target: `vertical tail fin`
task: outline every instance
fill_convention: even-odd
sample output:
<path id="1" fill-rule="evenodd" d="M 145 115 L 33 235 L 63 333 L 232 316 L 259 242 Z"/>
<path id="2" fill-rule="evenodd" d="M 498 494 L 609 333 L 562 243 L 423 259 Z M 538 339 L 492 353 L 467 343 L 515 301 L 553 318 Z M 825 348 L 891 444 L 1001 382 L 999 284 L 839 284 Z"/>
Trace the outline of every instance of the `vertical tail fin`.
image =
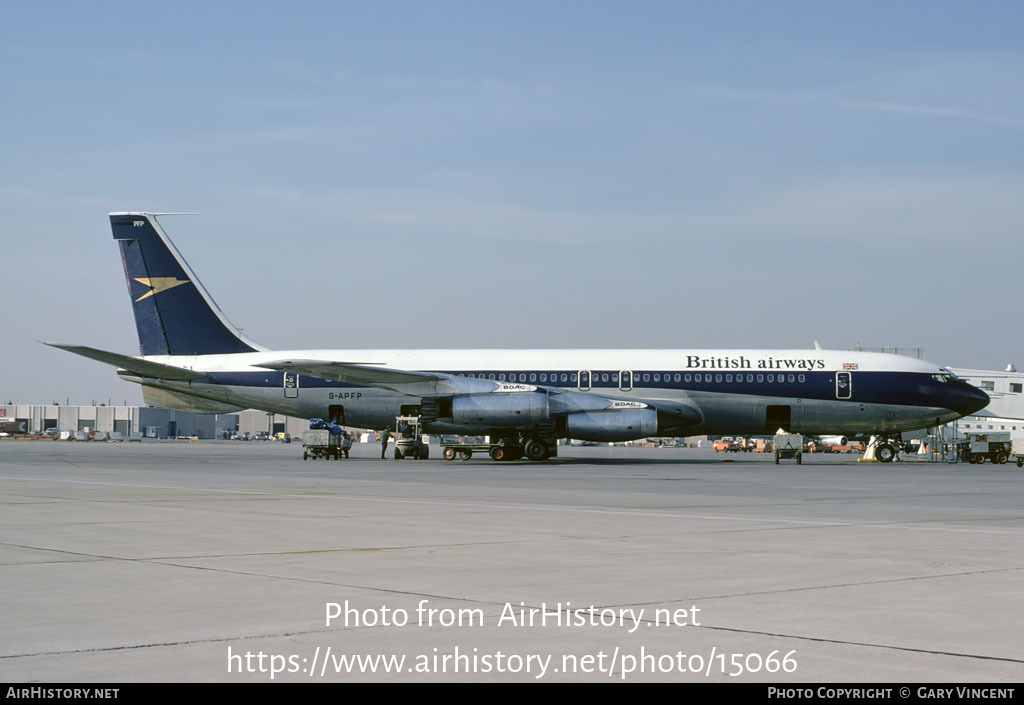
<path id="1" fill-rule="evenodd" d="M 128 289 L 132 302 L 142 355 L 194 355 L 251 352 L 264 349 L 244 337 L 225 317 L 157 222 L 154 213 L 116 212 L 109 214 L 114 239 L 119 243 Z"/>

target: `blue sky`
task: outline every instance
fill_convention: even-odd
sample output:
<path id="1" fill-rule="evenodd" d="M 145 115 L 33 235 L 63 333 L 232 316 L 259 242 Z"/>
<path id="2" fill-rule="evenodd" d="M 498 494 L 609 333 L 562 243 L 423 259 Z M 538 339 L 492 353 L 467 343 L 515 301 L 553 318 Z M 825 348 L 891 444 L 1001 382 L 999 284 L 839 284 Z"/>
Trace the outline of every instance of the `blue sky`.
<path id="1" fill-rule="evenodd" d="M 119 259 L 105 216 L 110 210 L 201 210 L 203 217 L 163 219 L 163 224 L 228 316 L 252 338 L 270 347 L 787 347 L 874 345 L 920 345 L 939 364 L 993 368 L 1024 364 L 1020 264 L 1024 256 L 1024 69 L 1020 3 L 588 2 L 173 3 L 6 3 L 0 30 L 0 204 L 4 305 L 0 402 L 142 398 L 105 367 L 37 344 L 39 338 L 132 352 L 138 347 Z M 400 317 L 410 296 L 423 304 L 419 315 Z"/>

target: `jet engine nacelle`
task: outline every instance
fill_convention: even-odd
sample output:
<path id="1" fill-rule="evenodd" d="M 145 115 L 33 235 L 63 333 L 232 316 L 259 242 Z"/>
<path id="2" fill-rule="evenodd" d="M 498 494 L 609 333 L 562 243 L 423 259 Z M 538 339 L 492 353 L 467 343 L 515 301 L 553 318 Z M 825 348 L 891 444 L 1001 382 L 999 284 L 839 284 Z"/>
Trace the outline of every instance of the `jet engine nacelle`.
<path id="1" fill-rule="evenodd" d="M 529 392 L 531 393 L 498 393 L 457 396 L 452 399 L 452 419 L 455 424 L 486 427 L 516 427 L 533 425 L 549 419 L 547 393 Z"/>
<path id="2" fill-rule="evenodd" d="M 821 444 L 825 446 L 846 446 L 848 442 L 847 436 L 822 436 L 820 439 Z"/>
<path id="3" fill-rule="evenodd" d="M 657 412 L 652 408 L 638 409 L 608 410 L 580 412 L 571 414 L 566 417 L 566 430 L 568 437 L 581 440 L 604 441 L 619 441 L 634 440 L 656 434 L 658 426 Z"/>

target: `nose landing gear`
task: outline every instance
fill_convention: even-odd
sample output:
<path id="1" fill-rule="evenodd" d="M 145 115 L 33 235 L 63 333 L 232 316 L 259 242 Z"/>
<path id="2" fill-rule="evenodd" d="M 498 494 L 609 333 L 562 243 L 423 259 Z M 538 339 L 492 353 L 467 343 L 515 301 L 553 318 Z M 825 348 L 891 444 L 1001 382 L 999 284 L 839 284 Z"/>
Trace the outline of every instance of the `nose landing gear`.
<path id="1" fill-rule="evenodd" d="M 886 434 L 877 434 L 872 436 L 869 442 L 864 457 L 860 460 L 869 461 L 875 461 L 885 463 L 890 463 L 897 459 L 898 454 L 902 449 L 902 440 L 900 434 L 893 436 Z"/>

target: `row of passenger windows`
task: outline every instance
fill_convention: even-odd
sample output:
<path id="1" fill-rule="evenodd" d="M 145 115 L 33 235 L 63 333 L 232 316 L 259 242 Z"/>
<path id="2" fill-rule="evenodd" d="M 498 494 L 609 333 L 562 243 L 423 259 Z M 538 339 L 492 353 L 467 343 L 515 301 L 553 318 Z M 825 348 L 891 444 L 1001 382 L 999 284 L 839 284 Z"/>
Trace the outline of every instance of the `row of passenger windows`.
<path id="1" fill-rule="evenodd" d="M 673 373 L 624 373 L 623 378 L 624 384 L 663 383 L 756 383 L 803 383 L 807 380 L 805 374 L 741 373 Z M 465 373 L 464 376 L 498 381 L 564 384 L 577 385 L 579 381 L 577 373 L 545 373 Z M 594 372 L 590 374 L 590 384 L 619 384 L 619 373 Z M 583 373 L 583 384 L 587 383 L 587 373 Z"/>

